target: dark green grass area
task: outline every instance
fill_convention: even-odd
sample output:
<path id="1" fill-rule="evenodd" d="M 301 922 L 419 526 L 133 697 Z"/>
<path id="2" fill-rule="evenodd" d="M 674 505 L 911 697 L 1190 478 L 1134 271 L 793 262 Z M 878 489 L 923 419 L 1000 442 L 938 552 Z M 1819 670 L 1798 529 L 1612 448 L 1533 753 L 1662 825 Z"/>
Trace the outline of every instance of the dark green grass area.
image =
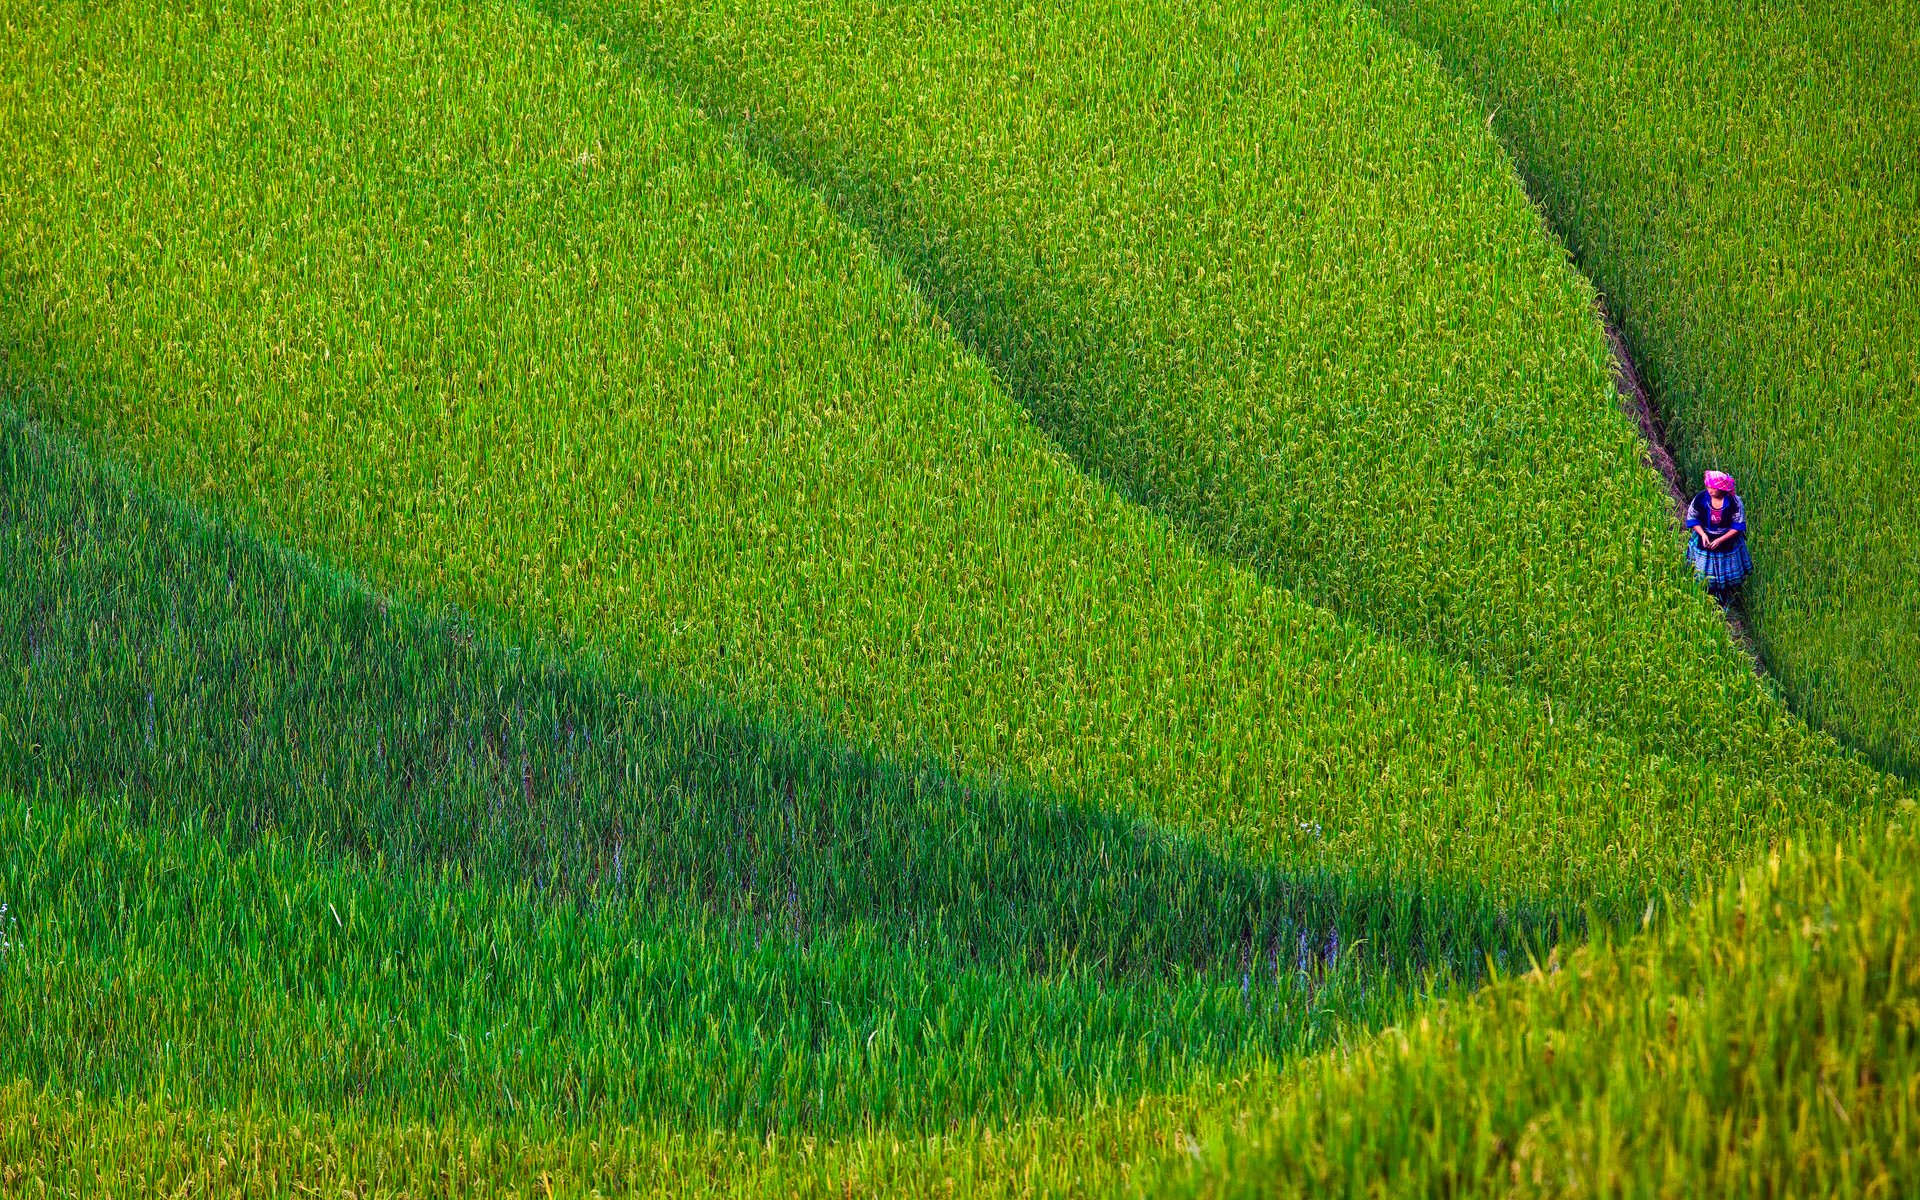
<path id="1" fill-rule="evenodd" d="M 1748 589 L 1756 635 L 1795 712 L 1910 779 L 1920 772 L 1920 494 L 1911 477 L 1920 458 L 1920 35 L 1920 2 L 1851 0 L 1819 4 L 1678 5 L 1657 0 L 1385 0 L 1377 6 L 1480 96 L 1533 192 L 1617 313 L 1667 423 L 1677 459 L 1694 482 L 1710 466 L 1733 472 L 1747 501 L 1758 570 Z"/>
<path id="2" fill-rule="evenodd" d="M 1136 987 L 1069 973 L 1050 977 L 970 967 L 931 951 L 905 950 L 864 929 L 805 936 L 610 894 L 561 903 L 532 881 L 464 880 L 453 869 L 394 872 L 331 861 L 314 846 L 267 834 L 232 852 L 222 830 L 193 821 L 171 828 L 140 824 L 123 802 L 64 803 L 0 801 L 0 876 L 11 922 L 0 964 L 0 1073 L 71 1095 L 167 1097 L 180 1104 L 541 1129 L 620 1124 L 700 1125 L 744 1132 L 845 1131 L 881 1124 L 949 1129 L 1168 1082 L 1182 1073 L 1299 1043 L 1317 1020 L 1357 998 L 1353 972 L 1298 979 L 1289 960 L 1278 981 L 1264 963 L 1247 989 L 1174 971 Z"/>
<path id="3" fill-rule="evenodd" d="M 523 654 L 449 610 L 429 615 L 205 520 L 11 418 L 0 433 L 0 628 L 17 669 L 0 680 L 0 780 L 35 803 L 40 832 L 28 838 L 25 801 L 10 810 L 7 904 L 42 975 L 8 977 L 7 1070 L 85 1092 L 200 1088 L 211 1102 L 355 1104 L 398 1114 L 689 1119 L 786 1128 L 985 1119 L 1168 1082 L 1198 1069 L 1295 1052 L 1344 1023 L 1383 1020 L 1409 997 L 1555 936 L 1560 917 L 1394 882 L 1264 870 L 1116 816 L 865 754 L 802 730 L 757 728 L 705 703 L 615 687 L 591 662 Z M 890 1021 L 913 1025 L 878 1059 L 853 1044 Z M 454 1065 L 493 1029 L 513 1031 L 479 1067 Z M 99 797 L 98 823 L 66 806 L 65 797 Z"/>

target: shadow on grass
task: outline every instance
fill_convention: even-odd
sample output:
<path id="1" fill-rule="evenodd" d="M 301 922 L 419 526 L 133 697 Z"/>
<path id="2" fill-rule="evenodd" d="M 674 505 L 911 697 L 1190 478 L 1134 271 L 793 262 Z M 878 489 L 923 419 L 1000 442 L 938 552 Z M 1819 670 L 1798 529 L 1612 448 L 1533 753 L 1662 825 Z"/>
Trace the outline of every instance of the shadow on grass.
<path id="1" fill-rule="evenodd" d="M 470 877 L 529 881 L 557 900 L 660 898 L 796 939 L 857 924 L 884 939 L 962 964 L 1141 981 L 1185 972 L 1251 982 L 1340 965 L 1368 966 L 1391 990 L 1420 985 L 1429 975 L 1470 982 L 1485 962 L 1558 937 L 1565 914 L 1511 912 L 1469 892 L 1249 862 L 1136 820 L 1000 783 L 959 778 L 934 761 L 893 762 L 801 725 L 754 721 L 719 705 L 621 683 L 584 653 L 525 652 L 453 610 L 433 611 L 375 595 L 353 579 L 204 518 L 9 414 L 0 436 L 0 645 L 19 669 L 0 675 L 0 784 L 126 798 L 144 822 L 202 818 L 240 842 L 269 829 L 395 868 L 452 863 Z"/>

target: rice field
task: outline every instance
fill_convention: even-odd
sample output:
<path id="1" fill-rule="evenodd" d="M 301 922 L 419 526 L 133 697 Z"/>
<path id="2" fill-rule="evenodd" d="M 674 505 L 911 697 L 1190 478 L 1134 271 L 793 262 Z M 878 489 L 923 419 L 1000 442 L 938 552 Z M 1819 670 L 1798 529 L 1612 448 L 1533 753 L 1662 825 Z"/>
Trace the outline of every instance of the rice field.
<path id="1" fill-rule="evenodd" d="M 594 1139 L 307 1115 L 271 1118 L 142 1102 L 60 1097 L 18 1085 L 0 1092 L 0 1157 L 13 1184 L 75 1189 L 109 1182 L 169 1193 L 191 1179 L 224 1191 L 385 1186 L 412 1194 L 583 1194 L 636 1190 L 663 1195 L 1118 1195 L 1421 1195 L 1897 1194 L 1915 1172 L 1916 973 L 1907 934 L 1916 918 L 1911 805 L 1887 824 L 1832 843 L 1793 842 L 1748 868 L 1676 923 L 1647 937 L 1593 943 L 1379 1035 L 1292 1068 L 1013 1126 L 994 1137 L 859 1137 L 830 1141 L 637 1131 Z"/>
<path id="2" fill-rule="evenodd" d="M 164 1096 L 193 1110 L 241 1107 L 548 1132 L 588 1123 L 780 1133 L 965 1128 L 1173 1082 L 1175 1070 L 1199 1071 L 1293 1048 L 1327 1012 L 1354 1008 L 1352 967 L 1296 972 L 1291 945 L 1281 971 L 1256 963 L 1257 980 L 1184 977 L 1176 965 L 1139 984 L 1068 970 L 1041 977 L 978 966 L 953 953 L 906 951 L 867 929 L 805 930 L 771 921 L 732 924 L 596 891 L 574 903 L 550 903 L 538 884 L 420 868 L 401 874 L 317 865 L 310 844 L 271 834 L 230 852 L 231 830 L 189 822 L 163 832 L 131 825 L 124 806 L 6 802 L 7 891 L 30 923 L 10 937 L 0 1070 L 63 1094 Z"/>
<path id="3" fill-rule="evenodd" d="M 555 0 L 550 7 L 672 85 L 783 173 L 815 190 L 901 264 L 929 302 L 1082 468 L 1174 520 L 1219 554 L 1396 640 L 1526 687 L 1649 752 L 1740 767 L 1771 711 L 1691 575 L 1676 563 L 1667 503 L 1616 400 L 1592 291 L 1539 220 L 1481 109 L 1364 6 L 1188 4 L 1146 0 L 1096 5 L 967 0 L 927 5 Z"/>
<path id="4" fill-rule="evenodd" d="M 1581 1190 L 1531 1169 L 1554 1155 L 1609 1192 L 1884 1187 L 1908 1174 L 1910 788 L 1799 719 L 1750 666 L 1685 568 L 1659 487 L 1613 394 L 1592 292 L 1529 203 L 1485 109 L 1369 8 L 963 5 L 911 8 L 452 1 L 0 4 L 0 654 L 0 1028 L 0 1191 L 241 1194 L 1097 1195 L 1259 1191 Z M 1793 1105 L 1813 1081 L 1840 1120 Z"/>
<path id="5" fill-rule="evenodd" d="M 1689 474 L 1717 465 L 1736 475 L 1758 528 L 1759 571 L 1748 590 L 1758 640 L 1797 713 L 1910 779 L 1920 764 L 1920 516 L 1909 477 L 1920 442 L 1920 178 L 1912 167 L 1920 133 L 1920 91 L 1913 68 L 1920 11 L 1913 3 L 1685 7 L 1625 0 L 1448 4 L 1388 0 L 1379 7 L 1481 96 L 1530 186 L 1622 320 Z"/>
<path id="6" fill-rule="evenodd" d="M 454 603 L 540 646 L 586 647 L 619 676 L 822 724 L 831 735 L 899 757 L 934 756 L 965 777 L 1049 790 L 1290 863 L 1488 891 L 1503 900 L 1639 910 L 1648 891 L 1712 873 L 1726 847 L 1872 801 L 1876 782 L 1774 710 L 1757 712 L 1740 770 L 1672 762 L 1557 713 L 1552 703 L 1349 624 L 1202 552 L 1174 529 L 1075 471 L 886 266 L 823 207 L 758 166 L 618 62 L 512 7 L 316 20 L 338 43 L 161 11 L 136 44 L 132 12 L 109 24 L 71 20 L 23 43 L 16 79 L 105 80 L 86 92 L 48 81 L 43 120 L 25 106 L 11 260 L 28 283 L 9 369 L 22 405 L 265 533 L 365 574 L 376 587 Z M 324 109 L 305 84 L 329 58 L 361 84 Z M 244 126 L 218 121 L 242 81 L 251 81 Z M 515 131 L 510 153 L 491 154 L 503 121 Z M 178 57 L 130 50 L 178 44 Z"/>
<path id="7" fill-rule="evenodd" d="M 11 652 L 27 666 L 5 688 L 0 765 L 13 789 L 125 797 L 141 822 L 203 820 L 250 834 L 270 833 L 400 870 L 456 868 L 463 874 L 529 882 L 558 896 L 627 891 L 658 900 L 692 900 L 715 913 L 799 930 L 884 925 L 901 942 L 964 947 L 968 961 L 1148 978 L 1169 968 L 1247 970 L 1250 945 L 1267 961 L 1281 942 L 1294 963 L 1304 940 L 1320 958 L 1328 936 L 1395 949 L 1409 972 L 1477 973 L 1483 951 L 1505 953 L 1498 931 L 1544 938 L 1567 911 L 1505 903 L 1489 889 L 1427 888 L 1323 864 L 1256 859 L 1067 797 L 959 777 L 935 760 L 888 759 L 798 722 L 774 723 L 667 692 L 623 687 L 588 655 L 532 655 L 451 609 L 435 612 L 369 593 L 355 580 L 211 522 L 29 427 L 9 426 L 0 442 L 0 494 L 14 531 L 0 579 Z"/>
<path id="8" fill-rule="evenodd" d="M 641 1119 L 817 1132 L 876 1124 L 937 1128 L 1167 1081 L 1173 1071 L 1271 1057 L 1379 1015 L 1547 929 L 1483 898 L 1368 887 L 1359 878 L 1246 864 L 1134 821 L 861 755 L 807 730 L 767 728 L 665 696 L 614 692 L 589 663 L 528 658 L 451 615 L 432 618 L 143 494 L 39 434 L 14 426 L 2 462 L 12 529 L 5 588 L 23 676 L 6 694 L 0 761 L 23 795 L 9 803 L 5 895 L 28 919 L 10 964 L 10 1072 L 83 1094 L 155 1091 L 224 1108 L 242 1100 L 387 1118 Z M 894 1038 L 903 1078 L 811 1066 L 874 1053 L 879 1036 Z M 1065 1029 L 1004 1025 L 1036 985 Z M 1040 1087 L 1038 1044 L 1082 1047 Z M 673 1080 L 735 1078 L 693 1102 Z M 972 1058 L 983 1051 L 1008 1056 L 1003 1087 Z M 195 1036 L 203 1030 L 271 1030 L 278 1041 Z M 1088 1020 L 1106 1004 L 1121 1017 L 1106 1038 Z M 465 1044 L 485 1042 L 495 1060 L 469 1061 Z M 922 1068 L 960 1089 L 941 1098 Z"/>

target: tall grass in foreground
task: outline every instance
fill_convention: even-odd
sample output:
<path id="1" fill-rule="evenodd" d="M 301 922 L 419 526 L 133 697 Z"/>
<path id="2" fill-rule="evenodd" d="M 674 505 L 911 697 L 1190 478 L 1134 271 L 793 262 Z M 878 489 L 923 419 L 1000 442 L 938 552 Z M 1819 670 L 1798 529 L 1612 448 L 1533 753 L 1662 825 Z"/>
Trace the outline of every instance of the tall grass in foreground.
<path id="1" fill-rule="evenodd" d="M 113 800 L 72 803 L 0 800 L 0 886 L 10 921 L 0 975 L 0 1079 L 25 1079 L 61 1095 L 155 1099 L 187 1106 L 562 1133 L 596 1124 L 834 1134 L 876 1128 L 978 1131 L 1014 1117 L 1120 1096 L 1299 1049 L 1340 1018 L 1393 1007 L 1360 961 L 1253 961 L 1244 976 L 1195 974 L 1174 963 L 1136 984 L 1071 970 L 1049 975 L 973 966 L 939 946 L 904 950 L 856 924 L 826 932 L 712 918 L 693 904 L 656 905 L 607 889 L 560 898 L 531 882 L 464 878 L 455 870 L 330 863 L 322 847 L 267 833 L 232 851 L 233 831 L 216 825 L 142 826 Z"/>
<path id="2" fill-rule="evenodd" d="M 1772 710 L 1684 562 L 1660 487 L 1615 394 L 1591 291 L 1540 223 L 1478 105 L 1361 4 L 952 0 L 900 5 L 889 0 L 546 0 L 555 10 L 704 107 L 747 147 L 819 193 L 895 257 L 936 308 L 1083 467 L 1194 531 L 1206 544 L 1325 606 L 1496 679 L 1517 680 L 1636 745 L 1766 781 Z"/>
<path id="3" fill-rule="evenodd" d="M 456 602 L 542 649 L 591 648 L 614 679 L 720 697 L 745 714 L 785 714 L 838 740 L 1143 818 L 1296 874 L 1330 871 L 1497 903 L 1637 913 L 1651 890 L 1706 879 L 1741 848 L 1875 804 L 1876 779 L 1774 709 L 1753 727 L 1742 773 L 1649 757 L 1537 698 L 1379 639 L 1198 551 L 1175 530 L 1075 472 L 859 238 L 661 92 L 570 32 L 512 4 L 188 6 L 8 7 L 0 133 L 13 165 L 0 214 L 0 259 L 13 284 L 0 299 L 0 387 L 18 408 L 77 423 L 95 447 L 395 593 Z"/>
<path id="4" fill-rule="evenodd" d="M 1382 0 L 1379 6 L 1482 96 L 1536 194 L 1621 318 L 1688 472 L 1722 466 L 1741 480 L 1754 526 L 1758 573 L 1748 588 L 1758 637 L 1796 712 L 1910 777 L 1920 769 L 1920 497 L 1911 477 L 1920 455 L 1920 233 L 1920 6 L 1911 1 L 1683 6 L 1646 0 Z"/>
<path id="5" fill-rule="evenodd" d="M 19 1189 L 175 1196 L 186 1185 L 208 1196 L 245 1196 L 292 1191 L 419 1196 L 823 1197 L 1098 1197 L 1132 1193 L 1165 1162 L 1185 1155 L 1213 1088 L 1198 1096 L 1150 1097 L 1065 1118 L 1039 1118 L 989 1135 L 751 1139 L 729 1134 L 598 1130 L 548 1137 L 469 1128 L 382 1124 L 323 1116 L 267 1117 L 246 1111 L 198 1112 L 165 1103 L 55 1097 L 18 1085 L 0 1088 L 0 1183 Z"/>
<path id="6" fill-rule="evenodd" d="M 934 1195 L 1200 1195 L 1431 1196 L 1901 1195 L 1920 1173 L 1920 972 L 1911 946 L 1920 877 L 1911 809 L 1886 828 L 1829 843 L 1795 843 L 1750 868 L 1672 925 L 1626 941 L 1603 940 L 1382 1035 L 1311 1059 L 1277 1076 L 1262 1070 L 1233 1081 L 961 1137 L 745 1140 L 724 1135 L 602 1129 L 549 1137 L 449 1125 L 199 1111 L 172 1103 L 68 1096 L 17 1086 L 0 1092 L 0 1178 L 16 1188 L 102 1187 L 170 1194 L 191 1178 L 213 1193 L 299 1186 L 415 1194 Z"/>
<path id="7" fill-rule="evenodd" d="M 1207 1156 L 1208 1166 L 1175 1192 L 1212 1196 L 1771 1196 L 1857 1197 L 1911 1195 L 1920 1179 L 1920 914 L 1920 847 L 1910 800 L 1894 821 L 1836 841 L 1794 842 L 1744 870 L 1666 928 L 1627 942 L 1600 941 L 1379 1037 L 1305 1062 Z"/>

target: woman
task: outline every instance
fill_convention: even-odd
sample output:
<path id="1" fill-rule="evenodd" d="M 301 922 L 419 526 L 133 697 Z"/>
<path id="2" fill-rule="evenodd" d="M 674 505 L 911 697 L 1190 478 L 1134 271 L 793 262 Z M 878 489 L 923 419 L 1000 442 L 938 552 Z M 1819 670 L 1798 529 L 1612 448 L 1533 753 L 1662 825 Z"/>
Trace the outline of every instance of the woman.
<path id="1" fill-rule="evenodd" d="M 1726 593 L 1741 583 L 1752 571 L 1752 557 L 1746 542 L 1746 526 L 1743 507 L 1737 493 L 1734 479 L 1723 471 L 1707 471 L 1704 476 L 1705 490 L 1694 497 L 1688 509 L 1686 527 L 1690 531 L 1689 558 L 1697 574 L 1716 597 L 1724 600 Z"/>

